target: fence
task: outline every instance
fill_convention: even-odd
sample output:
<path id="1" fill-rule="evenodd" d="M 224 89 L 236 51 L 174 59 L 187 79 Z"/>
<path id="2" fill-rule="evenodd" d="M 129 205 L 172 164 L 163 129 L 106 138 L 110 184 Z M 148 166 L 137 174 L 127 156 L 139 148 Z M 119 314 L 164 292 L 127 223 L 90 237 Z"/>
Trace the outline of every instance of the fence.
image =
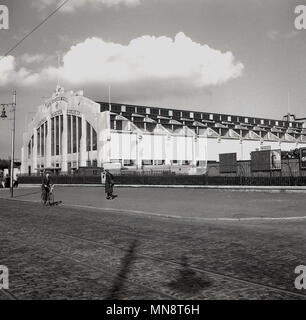
<path id="1" fill-rule="evenodd" d="M 142 174 L 144 175 L 139 174 L 119 174 L 115 175 L 115 183 L 118 185 L 246 185 L 253 186 L 251 185 L 260 186 L 297 186 L 306 185 L 306 176 L 248 176 L 219 176 L 197 175 L 194 176 L 190 175 L 178 175 L 172 174 L 154 175 Z M 52 176 L 52 182 L 56 184 L 100 184 L 101 180 L 100 176 L 60 176 Z M 20 177 L 20 184 L 41 184 L 42 178 L 38 176 L 24 176 Z"/>
<path id="2" fill-rule="evenodd" d="M 282 160 L 281 165 L 281 170 L 254 171 L 251 170 L 251 165 L 250 161 L 237 161 L 237 169 L 235 173 L 223 173 L 225 174 L 220 173 L 219 167 L 220 167 L 218 162 L 212 163 L 208 163 L 207 174 L 209 176 L 216 176 L 239 177 L 246 177 L 250 178 L 259 177 L 302 177 L 306 176 L 306 169 L 300 169 L 299 160 L 297 159 L 285 159 L 287 160 Z"/>
<path id="3" fill-rule="evenodd" d="M 179 174 L 170 170 L 144 170 L 136 171 L 126 170 L 114 172 L 115 180 L 116 184 L 123 185 L 226 185 L 269 186 L 299 186 L 306 185 L 306 170 L 300 169 L 299 163 L 299 159 L 287 159 L 282 161 L 281 170 L 254 172 L 251 169 L 251 165 L 250 161 L 237 161 L 237 171 L 233 173 L 220 174 L 219 163 L 208 163 L 206 174 L 198 175 L 189 175 L 185 173 Z M 58 184 L 101 184 L 101 178 L 99 174 L 93 175 L 54 175 L 52 178 L 53 183 Z M 42 180 L 42 176 L 19 176 L 19 182 L 23 184 L 40 184 Z"/>

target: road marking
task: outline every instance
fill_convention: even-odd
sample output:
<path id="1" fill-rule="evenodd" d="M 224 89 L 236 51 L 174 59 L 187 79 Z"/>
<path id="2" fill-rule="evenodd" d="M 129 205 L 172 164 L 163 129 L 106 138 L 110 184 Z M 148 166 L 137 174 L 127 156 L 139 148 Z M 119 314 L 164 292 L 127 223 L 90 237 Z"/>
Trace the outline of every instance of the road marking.
<path id="1" fill-rule="evenodd" d="M 97 210 L 105 210 L 118 212 L 119 211 L 128 213 L 141 214 L 157 216 L 169 218 L 186 219 L 194 220 L 217 221 L 240 221 L 273 220 L 305 220 L 306 216 L 290 217 L 256 217 L 238 218 L 216 217 L 217 218 L 201 217 L 187 217 L 175 215 L 160 213 L 151 212 L 136 210 L 123 209 L 115 208 L 101 208 L 92 206 L 78 205 L 70 205 L 68 204 L 64 206 L 66 206 L 79 208 L 83 208 Z"/>
<path id="2" fill-rule="evenodd" d="M 163 213 L 159 213 L 146 211 L 125 209 L 115 208 L 99 207 L 84 205 L 62 204 L 60 205 L 64 207 L 97 210 L 102 211 L 123 212 L 133 214 L 140 214 L 160 217 L 167 218 L 171 218 L 184 220 L 201 221 L 225 221 L 229 222 L 254 221 L 293 221 L 306 220 L 306 216 L 281 217 L 248 217 L 240 218 L 218 217 L 215 218 L 211 217 L 186 217 L 182 216 Z M 41 202 L 38 200 L 17 199 L 13 198 L 6 198 L 0 197 L 0 199 L 7 200 L 15 201 L 37 203 Z"/>

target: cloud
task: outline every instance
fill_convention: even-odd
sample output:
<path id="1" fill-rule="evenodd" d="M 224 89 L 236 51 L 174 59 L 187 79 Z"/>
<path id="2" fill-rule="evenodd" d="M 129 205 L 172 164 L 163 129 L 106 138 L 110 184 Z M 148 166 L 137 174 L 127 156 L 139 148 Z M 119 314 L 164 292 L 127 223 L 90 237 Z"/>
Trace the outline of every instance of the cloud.
<path id="1" fill-rule="evenodd" d="M 182 32 L 176 35 L 174 39 L 164 36 L 159 37 L 149 36 L 143 36 L 133 40 L 127 45 L 108 42 L 98 38 L 91 38 L 72 47 L 63 57 L 63 65 L 60 69 L 50 68 L 43 72 L 52 76 L 57 74 L 71 84 L 78 85 L 92 83 L 101 84 L 112 83 L 121 85 L 140 82 L 158 82 L 161 86 L 174 82 L 197 88 L 224 83 L 241 75 L 244 68 L 243 63 L 236 62 L 232 52 L 223 52 L 211 48 L 207 45 L 202 45 L 193 41 Z"/>
<path id="2" fill-rule="evenodd" d="M 39 81 L 39 75 L 30 71 L 25 68 L 17 68 L 16 60 L 15 57 L 11 56 L 4 57 L 4 58 L 0 56 L 0 87 L 4 87 L 9 85 L 20 86 L 27 86 L 35 84 Z"/>
<path id="3" fill-rule="evenodd" d="M 165 36 L 157 37 L 147 35 L 134 39 L 126 45 L 106 41 L 99 38 L 90 38 L 71 47 L 63 56 L 61 67 L 49 66 L 37 70 L 37 65 L 30 65 L 26 68 L 19 68 L 14 57 L 7 57 L 0 65 L 0 87 L 14 82 L 18 85 L 23 86 L 34 84 L 38 87 L 54 86 L 58 78 L 65 87 L 71 89 L 81 88 L 94 92 L 96 96 L 101 96 L 101 88 L 107 88 L 110 84 L 123 98 L 134 99 L 144 99 L 154 96 L 161 98 L 179 96 L 187 98 L 197 94 L 202 94 L 211 86 L 223 84 L 242 75 L 244 67 L 242 63 L 236 60 L 232 52 L 222 52 L 206 45 L 197 43 L 181 32 L 176 35 L 174 39 Z M 29 62 L 41 59 L 40 55 L 29 56 L 24 54 L 18 61 L 26 60 Z M 33 71 L 36 66 L 36 72 L 29 70 L 30 66 Z M 56 59 L 52 59 L 54 65 Z M 45 61 L 50 61 L 45 57 Z"/>
<path id="4" fill-rule="evenodd" d="M 138 5 L 144 0 L 70 0 L 69 2 L 62 7 L 61 12 L 75 12 L 76 10 L 86 6 L 90 6 L 96 9 L 103 7 L 117 7 L 121 5 L 124 5 L 129 7 Z M 53 8 L 64 2 L 60 2 L 57 0 L 35 0 L 31 3 L 38 9 L 43 10 L 52 6 Z"/>

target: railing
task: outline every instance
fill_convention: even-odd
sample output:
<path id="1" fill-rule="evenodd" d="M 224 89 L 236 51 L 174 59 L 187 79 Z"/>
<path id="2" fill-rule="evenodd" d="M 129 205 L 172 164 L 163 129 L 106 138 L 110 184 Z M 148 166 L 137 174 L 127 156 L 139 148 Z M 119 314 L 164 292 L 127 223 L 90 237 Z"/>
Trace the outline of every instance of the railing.
<path id="1" fill-rule="evenodd" d="M 131 174 L 128 175 L 124 174 L 114 176 L 116 185 L 231 185 L 254 186 L 299 186 L 306 185 L 306 176 L 252 176 L 248 177 L 238 176 L 226 176 L 188 175 L 178 175 L 170 174 L 156 175 L 140 174 L 138 173 L 133 175 Z M 101 180 L 100 176 L 55 176 L 51 178 L 53 183 L 58 184 L 101 184 Z M 32 176 L 23 176 L 18 180 L 22 184 L 40 184 L 42 180 L 42 177 Z"/>
<path id="2" fill-rule="evenodd" d="M 209 164 L 205 175 L 188 175 L 186 172 L 176 173 L 168 169 L 158 170 L 125 170 L 113 172 L 116 184 L 127 185 L 218 185 L 275 186 L 297 186 L 306 185 L 306 170 L 302 170 L 299 165 L 299 161 L 295 159 L 291 160 L 282 160 L 282 169 L 280 170 L 257 172 L 252 171 L 250 161 L 242 161 L 237 163 L 237 170 L 235 173 L 219 174 L 219 163 L 213 163 Z M 60 175 L 52 175 L 52 181 L 56 184 L 101 184 L 101 178 L 100 174 L 94 175 L 67 175 L 61 173 Z M 40 184 L 42 180 L 42 176 L 20 176 L 18 181 L 22 184 Z"/>

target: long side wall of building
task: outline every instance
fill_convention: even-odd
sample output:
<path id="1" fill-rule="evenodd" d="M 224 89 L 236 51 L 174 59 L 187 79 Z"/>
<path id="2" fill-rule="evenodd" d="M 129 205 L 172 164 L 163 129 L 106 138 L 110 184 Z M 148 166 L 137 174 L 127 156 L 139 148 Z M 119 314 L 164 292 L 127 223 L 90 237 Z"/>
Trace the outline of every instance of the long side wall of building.
<path id="1" fill-rule="evenodd" d="M 205 119 L 205 114 L 175 110 L 134 106 L 113 105 L 95 102 L 85 97 L 80 93 L 66 92 L 59 86 L 52 97 L 39 107 L 38 111 L 23 136 L 22 159 L 21 174 L 34 174 L 46 169 L 59 173 L 67 173 L 82 167 L 134 168 L 138 169 L 147 166 L 173 166 L 206 167 L 207 161 L 219 161 L 219 153 L 237 153 L 237 160 L 249 160 L 251 152 L 263 148 L 280 149 L 284 151 L 306 146 L 306 133 L 299 122 L 288 123 L 288 128 L 278 129 L 276 125 L 280 125 L 279 121 L 254 119 L 250 125 L 251 119 L 245 118 L 244 125 L 239 124 L 242 118 L 238 117 L 209 115 Z M 228 123 L 234 119 L 236 123 Z M 283 121 L 282 126 L 288 122 Z"/>

